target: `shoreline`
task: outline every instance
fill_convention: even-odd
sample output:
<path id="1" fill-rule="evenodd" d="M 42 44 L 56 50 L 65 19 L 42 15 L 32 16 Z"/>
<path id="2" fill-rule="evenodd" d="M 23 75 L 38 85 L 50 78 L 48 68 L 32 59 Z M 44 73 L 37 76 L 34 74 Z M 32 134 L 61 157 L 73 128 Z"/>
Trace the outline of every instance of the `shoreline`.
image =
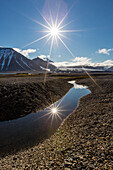
<path id="1" fill-rule="evenodd" d="M 25 150 L 35 146 L 36 145 L 37 145 L 44 142 L 44 141 L 52 136 L 57 130 L 55 132 L 48 137 L 45 137 L 41 139 L 40 138 L 39 142 L 37 138 L 37 142 L 32 142 L 31 140 L 31 142 L 28 146 L 25 144 L 19 147 L 17 146 L 19 145 L 15 145 L 15 149 L 13 149 L 13 150 L 9 148 L 8 150 L 8 145 L 6 150 L 4 147 L 3 147 L 1 151 L 2 154 L 0 154 L 0 157 L 5 157 L 7 155 L 11 155 L 16 153 L 22 150 Z M 73 112 L 69 112 L 71 113 L 64 119 L 63 120 L 61 124 L 58 129 L 61 127 L 66 120 L 67 118 L 68 120 L 68 118 L 74 111 L 73 109 Z M 85 96 L 81 97 L 78 101 L 78 103 L 76 107 L 75 106 L 75 110 L 76 110 L 80 103 L 80 99 L 84 97 Z M 71 90 L 70 88 L 62 98 Z M 75 87 L 74 86 L 73 83 L 71 88 Z M 90 95 L 88 94 L 84 96 Z M 61 100 L 60 98 L 59 100 Z"/>
<path id="2" fill-rule="evenodd" d="M 84 96 L 80 98 L 76 107 L 75 110 L 73 110 L 73 112 L 69 114 L 63 121 L 58 129 L 63 126 L 63 125 L 68 118 L 73 114 L 74 114 L 75 111 L 76 113 L 76 111 L 80 104 L 80 101 L 85 97 L 86 97 L 92 93 L 91 91 L 91 93 Z M 78 84 L 78 83 L 77 82 L 77 84 Z M 88 89 L 89 89 L 89 88 L 88 87 Z M 53 133 L 53 135 L 54 135 L 54 134 Z"/>
<path id="3" fill-rule="evenodd" d="M 7 168 L 8 169 L 14 168 L 15 169 L 27 168 L 36 169 L 34 168 L 41 169 L 46 169 L 50 168 L 57 169 L 65 169 L 63 168 L 78 169 L 82 168 L 89 169 L 87 168 L 94 169 L 113 169 L 112 145 L 113 133 L 112 131 L 113 127 L 113 86 L 112 82 L 113 76 L 105 76 L 103 77 L 96 77 L 96 82 L 100 84 L 101 87 L 103 87 L 103 92 L 100 91 L 90 79 L 84 80 L 77 80 L 77 83 L 87 85 L 92 93 L 88 95 L 81 98 L 79 105 L 74 112 L 70 114 L 68 118 L 64 121 L 63 125 L 56 131 L 56 133 L 42 143 L 27 150 L 19 152 L 13 155 L 6 156 L 5 158 L 1 158 L 0 163 L 0 168 L 3 169 Z"/>

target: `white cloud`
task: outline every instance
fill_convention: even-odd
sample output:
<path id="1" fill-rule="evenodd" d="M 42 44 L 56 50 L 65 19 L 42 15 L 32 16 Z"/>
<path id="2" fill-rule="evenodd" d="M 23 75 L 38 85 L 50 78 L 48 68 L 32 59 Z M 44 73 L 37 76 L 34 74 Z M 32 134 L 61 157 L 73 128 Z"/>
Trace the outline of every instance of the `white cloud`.
<path id="1" fill-rule="evenodd" d="M 113 49 L 108 49 L 102 48 L 104 49 L 100 49 L 96 52 L 99 54 L 103 54 L 110 55 L 110 51 L 113 51 Z"/>
<path id="2" fill-rule="evenodd" d="M 57 67 L 66 67 L 71 65 L 73 63 L 70 62 L 65 61 L 61 62 L 54 62 L 53 64 Z"/>
<path id="3" fill-rule="evenodd" d="M 85 57 L 76 57 L 73 59 L 71 60 L 78 65 L 80 65 L 85 64 L 83 65 L 91 64 L 91 58 Z"/>
<path id="4" fill-rule="evenodd" d="M 60 67 L 66 67 L 75 66 L 88 65 L 92 65 L 91 58 L 85 57 L 76 57 L 73 59 L 71 59 L 71 62 L 64 61 L 62 62 L 54 62 L 55 66 Z"/>
<path id="5" fill-rule="evenodd" d="M 13 48 L 14 50 L 18 52 L 27 57 L 31 57 L 28 55 L 31 53 L 35 53 L 36 51 L 36 49 L 32 49 L 22 50 L 18 48 Z"/>
<path id="6" fill-rule="evenodd" d="M 27 57 L 29 57 L 30 52 L 31 53 L 35 53 L 36 51 L 36 49 L 29 49 L 21 51 L 21 55 L 22 54 Z"/>
<path id="7" fill-rule="evenodd" d="M 68 61 L 58 62 L 54 62 L 53 64 L 57 67 L 67 67 L 78 66 L 82 66 L 80 65 L 84 66 L 88 66 L 86 65 L 95 67 L 98 66 L 103 66 L 108 67 L 113 66 L 113 60 L 106 60 L 102 62 L 93 62 L 92 63 L 91 58 L 85 57 L 75 57 L 75 59 L 72 59 L 69 63 Z"/>
<path id="8" fill-rule="evenodd" d="M 96 66 L 107 66 L 108 67 L 113 66 L 113 60 L 106 60 L 103 62 L 99 63 L 95 63 Z"/>
<path id="9" fill-rule="evenodd" d="M 20 53 L 21 51 L 21 49 L 17 48 L 13 48 L 14 50 Z"/>

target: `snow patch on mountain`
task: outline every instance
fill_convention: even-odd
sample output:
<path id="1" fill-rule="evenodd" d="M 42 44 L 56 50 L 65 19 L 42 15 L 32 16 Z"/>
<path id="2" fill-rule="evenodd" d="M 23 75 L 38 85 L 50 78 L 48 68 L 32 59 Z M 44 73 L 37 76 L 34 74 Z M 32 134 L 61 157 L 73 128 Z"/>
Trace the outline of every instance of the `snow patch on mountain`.
<path id="1" fill-rule="evenodd" d="M 21 56 L 21 60 L 31 71 L 31 68 L 22 58 Z"/>
<path id="2" fill-rule="evenodd" d="M 17 64 L 23 69 L 25 69 L 17 60 L 16 56 L 14 56 Z"/>
<path id="3" fill-rule="evenodd" d="M 5 65 L 6 61 L 7 58 L 8 60 L 7 66 L 6 70 L 7 70 L 9 66 L 14 53 L 15 52 L 11 49 L 0 49 L 0 61 L 2 59 L 3 60 L 1 64 L 1 71 L 2 71 Z"/>
<path id="4" fill-rule="evenodd" d="M 9 60 L 7 66 L 7 70 L 9 66 L 14 53 L 14 51 L 12 51 L 9 56 Z"/>

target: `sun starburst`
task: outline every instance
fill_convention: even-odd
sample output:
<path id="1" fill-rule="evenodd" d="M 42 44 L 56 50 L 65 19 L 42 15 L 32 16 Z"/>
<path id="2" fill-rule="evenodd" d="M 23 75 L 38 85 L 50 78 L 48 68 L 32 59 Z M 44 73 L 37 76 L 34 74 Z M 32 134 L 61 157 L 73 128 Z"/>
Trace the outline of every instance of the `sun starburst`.
<path id="1" fill-rule="evenodd" d="M 58 39 L 73 57 L 74 56 L 71 51 L 65 43 L 62 38 L 67 38 L 64 34 L 64 33 L 77 32 L 82 31 L 80 30 L 68 30 L 64 29 L 65 27 L 71 23 L 72 22 L 66 23 L 68 24 L 63 24 L 64 21 L 68 15 L 70 11 L 70 9 L 58 23 L 59 17 L 58 19 L 58 15 L 57 13 L 56 18 L 54 21 L 51 13 L 50 11 L 50 20 L 48 21 L 45 17 L 41 15 L 43 19 L 45 22 L 45 24 L 39 22 L 39 21 L 31 19 L 34 21 L 34 22 L 42 26 L 44 30 L 40 32 L 43 32 L 45 35 L 37 39 L 32 42 L 31 42 L 24 46 L 25 47 L 26 47 L 39 41 L 45 38 L 47 38 L 47 41 L 45 42 L 45 46 L 48 41 L 51 41 L 49 52 L 49 55 L 47 56 L 51 57 L 51 55 L 53 47 L 54 42 L 56 42 L 58 45 Z M 47 71 L 46 71 L 44 79 L 44 85 L 46 81 Z M 48 70 L 49 64 L 49 59 L 47 63 L 47 69 L 45 70 Z"/>
<path id="2" fill-rule="evenodd" d="M 53 20 L 53 18 L 50 10 L 50 20 L 48 21 L 45 17 L 41 15 L 43 19 L 45 22 L 45 24 L 39 22 L 39 21 L 31 19 L 35 22 L 40 25 L 47 30 L 41 31 L 41 32 L 45 33 L 45 35 L 24 46 L 25 47 L 26 47 L 41 40 L 45 38 L 48 38 L 45 44 L 49 41 L 51 40 L 50 48 L 49 51 L 49 55 L 47 56 L 51 57 L 51 55 L 53 47 L 54 41 L 55 41 L 59 40 L 71 55 L 71 56 L 75 58 L 75 55 L 73 53 L 66 44 L 63 40 L 62 37 L 64 38 L 68 38 L 63 34 L 66 33 L 70 33 L 83 31 L 85 30 L 70 30 L 64 29 L 65 27 L 71 23 L 71 21 L 68 23 L 64 24 L 63 25 L 64 21 L 68 15 L 71 10 L 71 7 L 69 10 L 59 22 L 58 21 L 59 17 L 58 19 L 58 14 L 57 12 L 56 19 L 57 20 Z M 82 64 L 81 66 L 82 68 L 85 72 L 92 80 L 94 83 L 100 87 L 92 77 L 85 69 Z M 44 79 L 44 83 L 45 85 L 47 75 L 47 71 L 46 71 Z M 47 69 L 45 70 L 48 70 L 49 63 L 49 59 L 47 63 Z"/>
<path id="3" fill-rule="evenodd" d="M 61 37 L 66 38 L 68 37 L 64 36 L 64 33 L 77 32 L 82 31 L 80 30 L 68 30 L 64 29 L 65 27 L 71 23 L 71 20 L 69 23 L 63 24 L 64 21 L 68 15 L 70 11 L 70 9 L 58 23 L 58 21 L 59 17 L 58 19 L 58 15 L 57 15 L 55 20 L 54 21 L 51 13 L 50 11 L 50 20 L 48 21 L 45 17 L 41 15 L 45 23 L 46 24 L 42 23 L 38 22 L 40 21 L 34 20 L 33 19 L 31 20 L 38 24 L 42 26 L 45 30 L 41 31 L 41 32 L 45 33 L 45 35 L 37 39 L 32 42 L 31 42 L 24 46 L 25 47 L 26 47 L 41 40 L 45 38 L 48 38 L 46 42 L 47 43 L 50 39 L 51 43 L 50 47 L 49 56 L 51 57 L 52 50 L 54 42 L 55 40 L 56 42 L 59 38 L 60 41 L 69 52 L 70 52 L 69 49 L 62 39 L 63 38 Z"/>
<path id="4" fill-rule="evenodd" d="M 57 108 L 52 108 L 52 113 L 55 114 L 57 113 Z"/>

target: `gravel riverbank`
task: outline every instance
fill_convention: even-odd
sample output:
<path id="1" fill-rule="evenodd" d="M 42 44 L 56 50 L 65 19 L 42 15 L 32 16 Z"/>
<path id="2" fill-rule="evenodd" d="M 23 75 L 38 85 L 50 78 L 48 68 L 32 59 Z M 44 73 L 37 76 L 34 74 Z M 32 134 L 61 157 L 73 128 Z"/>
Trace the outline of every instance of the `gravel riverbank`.
<path id="1" fill-rule="evenodd" d="M 0 169 L 4 170 L 7 169 L 56 169 L 54 170 L 61 169 L 67 169 L 65 170 L 74 169 L 91 169 L 89 170 L 96 169 L 113 169 L 113 76 L 106 76 L 102 77 L 94 77 L 99 86 L 94 84 L 91 79 L 85 79 L 77 81 L 78 83 L 87 85 L 92 93 L 80 99 L 79 105 L 75 111 L 68 117 L 57 131 L 51 138 L 44 141 L 43 143 L 24 151 L 21 151 L 13 155 L 10 155 L 0 159 Z"/>

